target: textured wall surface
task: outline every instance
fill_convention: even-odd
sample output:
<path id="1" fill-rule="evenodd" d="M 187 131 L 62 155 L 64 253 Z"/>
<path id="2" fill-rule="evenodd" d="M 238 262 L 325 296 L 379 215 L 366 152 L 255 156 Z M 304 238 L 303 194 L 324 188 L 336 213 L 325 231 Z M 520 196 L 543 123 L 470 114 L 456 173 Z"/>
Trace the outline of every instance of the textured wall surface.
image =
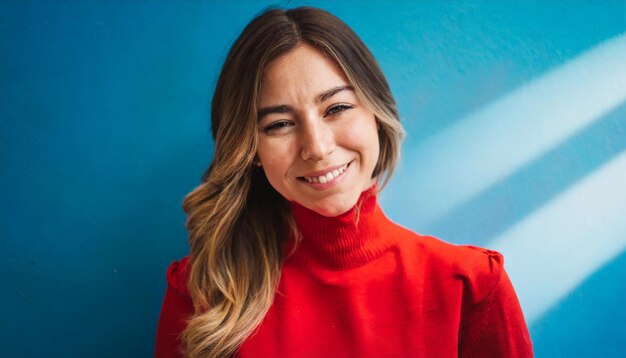
<path id="1" fill-rule="evenodd" d="M 525 312 L 538 357 L 625 357 L 626 351 L 626 180 L 626 5 L 625 1 L 525 2 L 319 2 L 33 2 L 0 2 L 0 357 L 138 357 L 151 355 L 156 324 L 165 284 L 164 273 L 169 262 L 188 253 L 181 200 L 195 186 L 213 154 L 209 131 L 209 100 L 228 47 L 251 17 L 272 3 L 282 6 L 314 5 L 328 9 L 352 26 L 374 53 L 393 88 L 407 133 L 401 166 L 381 199 L 388 216 L 407 227 L 453 242 L 480 245 L 501 251 Z"/>

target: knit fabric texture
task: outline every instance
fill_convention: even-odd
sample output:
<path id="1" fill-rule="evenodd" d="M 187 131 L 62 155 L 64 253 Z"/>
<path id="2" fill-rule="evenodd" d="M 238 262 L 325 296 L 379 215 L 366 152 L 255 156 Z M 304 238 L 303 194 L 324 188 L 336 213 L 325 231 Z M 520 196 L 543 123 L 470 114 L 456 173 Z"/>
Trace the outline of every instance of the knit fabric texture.
<path id="1" fill-rule="evenodd" d="M 235 356 L 240 358 L 259 357 L 532 357 L 532 345 L 519 303 L 511 283 L 503 267 L 503 256 L 497 252 L 473 246 L 456 246 L 432 237 L 417 234 L 394 223 L 385 216 L 377 202 L 376 186 L 363 193 L 353 209 L 337 217 L 325 217 L 296 203 L 291 204 L 293 216 L 303 239 L 293 254 L 285 259 L 274 302 L 260 326 L 242 345 Z M 168 283 L 157 334 L 155 357 L 180 357 L 180 342 L 177 337 L 185 327 L 185 319 L 193 313 L 193 306 L 186 289 L 188 257 L 169 266 L 167 277 Z M 293 245 L 291 238 L 285 252 Z"/>

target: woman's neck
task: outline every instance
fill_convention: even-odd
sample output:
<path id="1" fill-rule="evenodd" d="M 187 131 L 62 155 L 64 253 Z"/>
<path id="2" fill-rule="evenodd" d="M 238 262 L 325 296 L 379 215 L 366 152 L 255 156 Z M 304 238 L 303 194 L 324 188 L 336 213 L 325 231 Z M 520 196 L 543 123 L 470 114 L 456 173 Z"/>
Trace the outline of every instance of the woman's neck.
<path id="1" fill-rule="evenodd" d="M 355 206 L 345 213 L 335 217 L 326 217 L 299 204 L 292 202 L 291 209 L 298 230 L 303 237 L 293 257 L 287 258 L 291 262 L 301 264 L 325 267 L 335 269 L 359 266 L 379 256 L 394 242 L 384 235 L 384 228 L 391 223 L 384 215 L 377 201 L 377 187 L 373 186 L 361 194 Z"/>

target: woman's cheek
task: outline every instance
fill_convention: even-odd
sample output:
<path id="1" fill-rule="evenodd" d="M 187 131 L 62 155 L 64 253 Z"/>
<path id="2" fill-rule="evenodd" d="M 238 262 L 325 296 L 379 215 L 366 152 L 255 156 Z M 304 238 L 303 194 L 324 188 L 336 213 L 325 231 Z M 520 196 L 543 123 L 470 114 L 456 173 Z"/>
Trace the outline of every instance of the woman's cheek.
<path id="1" fill-rule="evenodd" d="M 272 143 L 266 143 L 260 147 L 259 152 L 262 164 L 266 170 L 266 174 L 275 178 L 284 176 L 291 165 L 291 159 L 293 156 L 293 145 L 284 141 L 275 141 Z"/>

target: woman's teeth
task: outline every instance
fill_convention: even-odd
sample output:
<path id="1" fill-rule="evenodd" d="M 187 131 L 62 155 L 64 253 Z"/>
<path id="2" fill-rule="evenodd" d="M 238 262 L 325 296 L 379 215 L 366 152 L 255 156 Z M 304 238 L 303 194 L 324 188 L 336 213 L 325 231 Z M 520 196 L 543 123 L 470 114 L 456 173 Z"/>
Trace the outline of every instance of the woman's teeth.
<path id="1" fill-rule="evenodd" d="M 305 180 L 311 183 L 321 183 L 323 184 L 331 181 L 343 173 L 347 168 L 349 163 L 345 164 L 339 168 L 329 172 L 324 175 L 313 177 L 304 177 Z"/>

